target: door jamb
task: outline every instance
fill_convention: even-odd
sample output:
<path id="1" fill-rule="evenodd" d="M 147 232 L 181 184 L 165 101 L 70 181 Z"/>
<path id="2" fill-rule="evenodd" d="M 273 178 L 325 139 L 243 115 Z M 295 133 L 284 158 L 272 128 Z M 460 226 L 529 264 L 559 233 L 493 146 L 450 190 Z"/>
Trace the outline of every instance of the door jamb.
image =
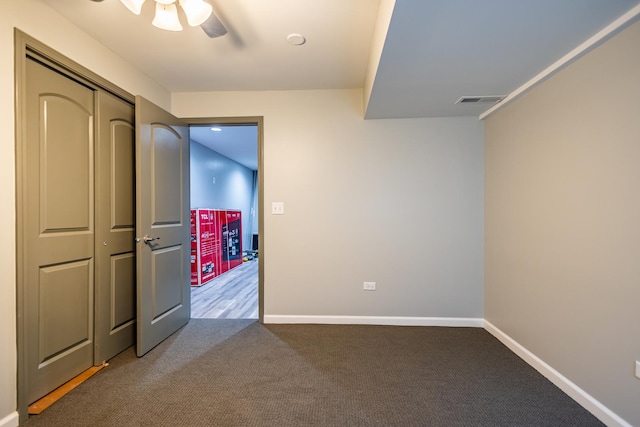
<path id="1" fill-rule="evenodd" d="M 264 161 L 263 155 L 264 151 L 263 147 L 264 143 L 264 123 L 263 116 L 250 116 L 246 117 L 217 117 L 179 118 L 189 125 L 257 125 L 258 129 L 258 204 L 258 239 L 260 247 L 258 259 L 258 320 L 260 324 L 264 324 L 264 259 L 265 255 L 264 244 Z"/>

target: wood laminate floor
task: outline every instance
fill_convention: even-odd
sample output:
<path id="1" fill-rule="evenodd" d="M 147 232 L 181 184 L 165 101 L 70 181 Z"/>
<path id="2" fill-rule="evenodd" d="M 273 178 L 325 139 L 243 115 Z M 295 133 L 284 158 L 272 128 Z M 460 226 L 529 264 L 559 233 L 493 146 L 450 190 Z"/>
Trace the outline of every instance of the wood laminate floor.
<path id="1" fill-rule="evenodd" d="M 191 318 L 198 318 L 258 319 L 258 259 L 253 259 L 217 277 L 200 287 L 192 287 L 191 294 Z"/>

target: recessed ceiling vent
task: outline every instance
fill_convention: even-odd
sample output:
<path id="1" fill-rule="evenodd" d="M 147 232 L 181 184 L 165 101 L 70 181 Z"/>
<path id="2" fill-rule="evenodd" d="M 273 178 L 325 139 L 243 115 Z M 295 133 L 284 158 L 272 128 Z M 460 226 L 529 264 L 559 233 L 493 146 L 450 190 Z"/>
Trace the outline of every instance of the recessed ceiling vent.
<path id="1" fill-rule="evenodd" d="M 463 96 L 456 101 L 456 104 L 465 104 L 486 103 L 496 103 L 502 101 L 506 96 Z"/>

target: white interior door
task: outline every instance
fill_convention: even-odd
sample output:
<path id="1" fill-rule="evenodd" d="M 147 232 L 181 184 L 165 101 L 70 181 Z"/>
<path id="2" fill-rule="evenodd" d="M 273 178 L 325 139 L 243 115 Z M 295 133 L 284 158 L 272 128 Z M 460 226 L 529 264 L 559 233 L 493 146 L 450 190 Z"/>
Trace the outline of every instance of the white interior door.
<path id="1" fill-rule="evenodd" d="M 189 132 L 187 124 L 143 98 L 136 95 L 136 228 L 139 240 L 136 246 L 137 274 L 137 335 L 136 350 L 138 356 L 142 356 L 189 321 L 190 315 L 190 213 L 189 186 Z"/>

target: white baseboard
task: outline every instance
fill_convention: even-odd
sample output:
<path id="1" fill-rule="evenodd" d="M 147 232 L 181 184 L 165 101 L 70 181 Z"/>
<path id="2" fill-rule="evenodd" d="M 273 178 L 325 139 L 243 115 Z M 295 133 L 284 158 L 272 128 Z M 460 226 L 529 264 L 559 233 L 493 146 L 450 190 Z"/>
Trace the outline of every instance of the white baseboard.
<path id="1" fill-rule="evenodd" d="M 17 427 L 19 424 L 19 415 L 17 411 L 14 411 L 0 420 L 0 427 Z"/>
<path id="2" fill-rule="evenodd" d="M 481 318 L 460 318 L 438 317 L 407 317 L 385 316 L 343 316 L 319 315 L 315 316 L 301 315 L 264 315 L 264 324 L 348 324 L 371 325 L 410 326 L 433 326 L 456 327 L 484 327 L 484 320 Z"/>
<path id="3" fill-rule="evenodd" d="M 632 426 L 592 396 L 579 387 L 538 357 L 488 321 L 484 320 L 484 328 L 512 351 L 535 369 L 587 410 L 608 426 L 632 427 Z"/>

